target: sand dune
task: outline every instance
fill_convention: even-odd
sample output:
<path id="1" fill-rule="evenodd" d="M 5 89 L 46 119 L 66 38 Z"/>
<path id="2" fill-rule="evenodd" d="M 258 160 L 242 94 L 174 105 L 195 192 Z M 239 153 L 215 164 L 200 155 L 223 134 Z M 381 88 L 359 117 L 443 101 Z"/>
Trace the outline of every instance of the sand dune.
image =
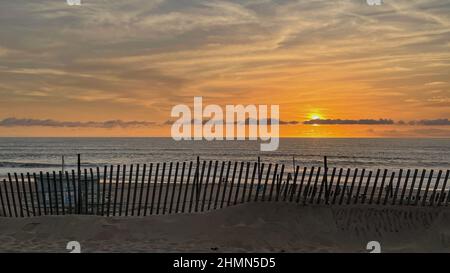
<path id="1" fill-rule="evenodd" d="M 50 216 L 31 218 L 4 218 L 0 220 L 0 252 L 67 252 L 66 245 L 68 241 L 75 240 L 81 242 L 82 252 L 283 252 L 367 252 L 366 245 L 368 241 L 380 241 L 383 252 L 450 252 L 450 211 L 447 207 L 435 208 L 410 207 L 350 206 L 339 207 L 319 206 L 301 206 L 296 204 L 276 203 L 249 203 L 202 214 L 183 214 L 160 216 L 109 218 L 94 216 Z"/>

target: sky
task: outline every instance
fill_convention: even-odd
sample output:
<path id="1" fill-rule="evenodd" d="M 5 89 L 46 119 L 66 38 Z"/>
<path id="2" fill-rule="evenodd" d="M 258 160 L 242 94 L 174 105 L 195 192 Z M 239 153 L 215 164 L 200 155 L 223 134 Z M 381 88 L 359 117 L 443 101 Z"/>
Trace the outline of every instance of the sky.
<path id="1" fill-rule="evenodd" d="M 262 0 L 232 1 L 197 0 L 82 0 L 81 6 L 68 6 L 65 0 L 0 0 L 0 136 L 170 136 L 171 108 L 179 104 L 192 105 L 194 96 L 202 96 L 204 104 L 280 105 L 281 137 L 450 137 L 450 2 L 446 0 L 385 0 L 381 6 L 370 6 L 363 0 Z"/>

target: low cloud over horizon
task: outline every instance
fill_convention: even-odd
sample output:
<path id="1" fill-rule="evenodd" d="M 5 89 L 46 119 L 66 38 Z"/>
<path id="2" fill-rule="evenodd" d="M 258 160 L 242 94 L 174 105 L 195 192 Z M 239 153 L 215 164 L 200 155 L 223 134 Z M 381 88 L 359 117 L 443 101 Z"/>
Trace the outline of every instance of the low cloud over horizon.
<path id="1" fill-rule="evenodd" d="M 0 120 L 0 127 L 32 127 L 77 128 L 131 128 L 157 126 L 172 125 L 174 121 L 170 120 L 160 123 L 153 121 L 136 121 L 138 120 L 124 121 L 119 119 L 115 120 L 99 121 L 62 121 L 50 119 L 15 118 L 13 116 L 2 120 Z M 289 121 L 279 120 L 279 125 L 397 125 L 420 126 L 450 126 L 450 120 L 446 118 L 447 119 L 438 119 L 411 121 L 395 121 L 391 119 L 360 119 L 356 120 L 344 119 L 316 119 L 304 121 Z M 253 120 L 247 118 L 243 123 L 238 123 L 243 125 L 257 124 L 263 121 Z M 270 119 L 264 121 L 264 123 L 271 124 Z M 203 125 L 209 120 L 203 120 Z M 190 122 L 193 124 L 195 120 L 194 119 Z M 234 123 L 238 124 L 236 120 Z"/>

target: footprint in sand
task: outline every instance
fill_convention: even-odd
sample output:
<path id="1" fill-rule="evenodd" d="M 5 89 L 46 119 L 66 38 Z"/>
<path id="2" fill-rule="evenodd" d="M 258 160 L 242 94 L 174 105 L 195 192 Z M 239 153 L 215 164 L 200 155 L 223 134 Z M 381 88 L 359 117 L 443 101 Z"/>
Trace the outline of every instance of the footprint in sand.
<path id="1" fill-rule="evenodd" d="M 22 231 L 30 232 L 35 230 L 36 227 L 40 225 L 40 223 L 28 223 L 30 224 L 26 224 L 22 229 Z"/>

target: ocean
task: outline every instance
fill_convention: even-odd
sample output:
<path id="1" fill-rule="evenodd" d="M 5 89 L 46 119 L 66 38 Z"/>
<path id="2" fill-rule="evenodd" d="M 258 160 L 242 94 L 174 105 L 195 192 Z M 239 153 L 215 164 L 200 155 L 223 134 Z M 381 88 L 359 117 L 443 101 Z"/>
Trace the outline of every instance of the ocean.
<path id="1" fill-rule="evenodd" d="M 81 154 L 82 166 L 87 168 L 114 164 L 141 164 L 155 162 L 168 162 L 196 160 L 197 155 L 202 160 L 256 161 L 259 155 L 262 162 L 281 163 L 286 165 L 287 170 L 292 169 L 293 161 L 302 166 L 323 166 L 323 156 L 328 157 L 328 167 L 383 169 L 394 170 L 402 168 L 439 169 L 446 170 L 450 168 L 450 139 L 399 139 L 309 138 L 281 138 L 278 151 L 272 152 L 260 152 L 260 144 L 255 141 L 175 141 L 170 138 L 0 138 L 0 176 L 3 177 L 9 172 L 13 173 L 61 170 L 62 156 L 64 156 L 66 170 L 76 168 L 77 154 Z"/>

